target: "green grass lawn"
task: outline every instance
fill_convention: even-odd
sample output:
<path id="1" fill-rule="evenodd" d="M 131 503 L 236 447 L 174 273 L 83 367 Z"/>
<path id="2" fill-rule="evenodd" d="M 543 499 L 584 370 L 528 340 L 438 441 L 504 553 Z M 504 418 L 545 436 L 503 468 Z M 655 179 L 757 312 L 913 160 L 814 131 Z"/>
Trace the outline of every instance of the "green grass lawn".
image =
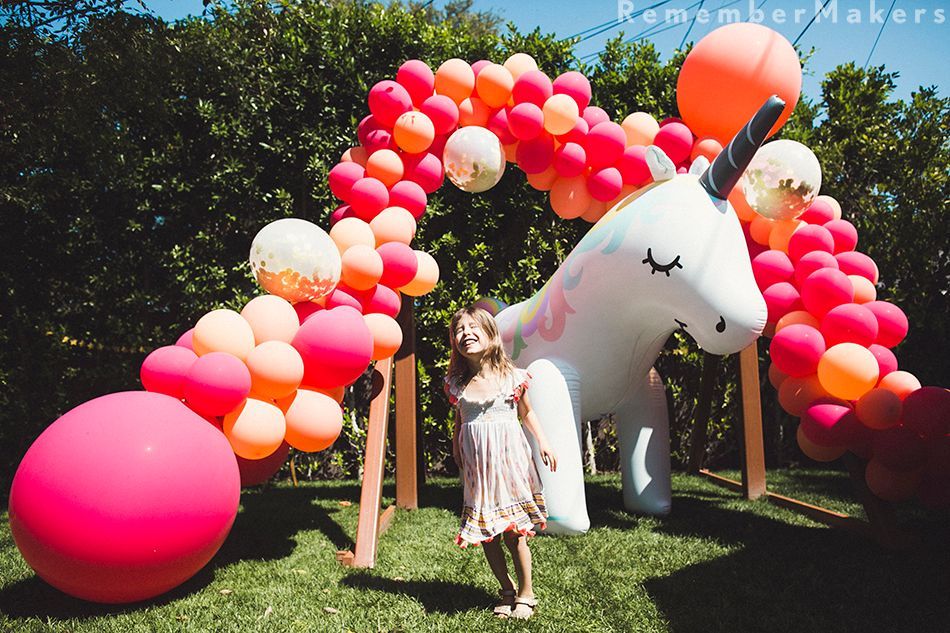
<path id="1" fill-rule="evenodd" d="M 618 475 L 589 477 L 587 489 L 593 527 L 586 536 L 537 538 L 532 541 L 539 606 L 535 618 L 525 623 L 494 620 L 489 612 L 495 593 L 494 581 L 479 549 L 460 550 L 453 542 L 460 496 L 457 480 L 431 480 L 421 492 L 421 510 L 398 512 L 381 542 L 377 566 L 371 570 L 346 569 L 336 562 L 334 552 L 350 546 L 357 520 L 359 488 L 357 482 L 327 482 L 245 491 L 233 531 L 217 556 L 197 576 L 167 595 L 144 603 L 116 607 L 91 604 L 67 597 L 35 577 L 14 547 L 5 512 L 0 530 L 0 629 L 20 631 L 466 631 L 612 631 L 897 632 L 930 633 L 950 630 L 950 536 L 945 515 L 904 514 L 923 538 L 921 546 L 903 553 L 889 552 L 846 532 L 830 529 L 766 502 L 748 502 L 704 479 L 675 473 L 673 514 L 663 519 L 634 516 L 622 510 Z M 800 470 L 769 472 L 771 490 L 861 516 L 861 510 L 847 499 L 849 484 L 845 474 L 829 471 Z"/>

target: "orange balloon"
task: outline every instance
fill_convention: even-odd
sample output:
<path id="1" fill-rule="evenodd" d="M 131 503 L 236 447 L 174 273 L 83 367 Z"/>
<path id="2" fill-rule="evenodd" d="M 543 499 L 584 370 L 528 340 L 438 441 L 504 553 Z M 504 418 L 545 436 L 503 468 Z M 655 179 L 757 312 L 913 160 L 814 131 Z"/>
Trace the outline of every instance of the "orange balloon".
<path id="1" fill-rule="evenodd" d="M 192 338 L 192 348 L 199 357 L 211 352 L 226 352 L 244 360 L 254 347 L 255 343 L 255 336 L 251 325 L 235 311 L 224 309 L 218 309 L 210 312 L 201 317 L 195 326 Z"/>
<path id="2" fill-rule="evenodd" d="M 860 304 L 867 303 L 876 300 L 876 289 L 873 283 L 865 277 L 860 275 L 848 275 L 854 289 L 854 302 Z"/>
<path id="3" fill-rule="evenodd" d="M 780 406 L 791 415 L 798 417 L 804 412 L 805 408 L 815 400 L 829 395 L 822 387 L 816 375 L 812 374 L 805 377 L 789 377 L 782 382 L 778 390 L 778 398 Z"/>
<path id="4" fill-rule="evenodd" d="M 329 235 L 336 245 L 341 255 L 352 246 L 357 244 L 361 244 L 375 248 L 376 244 L 376 240 L 375 235 L 370 225 L 361 219 L 353 217 L 340 219 L 330 230 Z"/>
<path id="5" fill-rule="evenodd" d="M 728 199 L 740 220 L 747 223 L 751 223 L 758 217 L 764 217 L 758 215 L 751 207 L 746 200 L 742 192 L 741 187 L 735 186 L 729 196 Z M 765 242 L 756 242 L 767 246 L 768 238 L 767 233 L 764 237 Z M 769 232 L 772 230 L 770 226 Z"/>
<path id="6" fill-rule="evenodd" d="M 876 459 L 871 459 L 866 466 L 865 477 L 867 485 L 871 492 L 885 501 L 896 502 L 907 500 L 914 496 L 920 484 L 923 472 L 923 468 L 907 471 L 897 471 L 889 468 Z"/>
<path id="7" fill-rule="evenodd" d="M 779 389 L 781 385 L 789 376 L 780 370 L 774 363 L 770 363 L 768 370 L 768 378 L 770 383 L 775 389 Z"/>
<path id="8" fill-rule="evenodd" d="M 271 399 L 275 399 L 285 397 L 291 394 L 300 386 L 304 373 L 304 364 L 302 358 L 295 348 L 285 341 L 266 341 L 256 346 L 249 354 L 246 361 L 251 377 L 252 384 L 251 391 L 255 394 Z"/>
<path id="9" fill-rule="evenodd" d="M 416 274 L 412 281 L 399 289 L 404 294 L 415 297 L 424 295 L 431 291 L 438 282 L 440 273 L 439 267 L 436 261 L 430 254 L 420 250 L 415 251 L 418 265 Z"/>
<path id="10" fill-rule="evenodd" d="M 804 225 L 803 221 L 791 219 L 793 220 L 782 220 L 774 221 L 768 240 L 768 246 L 772 249 L 787 252 L 789 239 L 791 238 L 792 234 Z"/>
<path id="11" fill-rule="evenodd" d="M 645 112 L 635 112 L 627 116 L 621 124 L 626 136 L 626 146 L 637 145 L 648 146 L 652 144 L 660 128 L 658 123 L 653 116 Z"/>
<path id="12" fill-rule="evenodd" d="M 475 75 L 470 65 L 461 59 L 454 58 L 443 62 L 436 72 L 434 85 L 436 94 L 445 95 L 452 99 L 456 104 L 460 104 L 470 96 L 475 86 Z"/>
<path id="13" fill-rule="evenodd" d="M 570 132 L 573 128 L 579 116 L 579 111 L 577 103 L 573 98 L 565 94 L 554 94 L 546 100 L 542 108 L 544 130 L 553 135 L 561 135 Z"/>
<path id="14" fill-rule="evenodd" d="M 744 126 L 771 95 L 776 94 L 785 101 L 785 108 L 769 134 L 773 134 L 785 123 L 797 104 L 802 86 L 802 73 L 799 57 L 792 45 L 779 33 L 760 24 L 746 22 L 725 25 L 711 32 L 696 44 L 685 59 L 677 80 L 677 101 L 682 119 L 696 135 L 713 137 L 724 145 Z"/>
<path id="15" fill-rule="evenodd" d="M 339 403 L 342 403 L 345 393 L 345 386 L 337 386 L 339 387 L 327 388 L 307 387 L 307 388 L 324 394 L 329 396 Z"/>
<path id="16" fill-rule="evenodd" d="M 553 166 L 549 166 L 545 171 L 533 174 L 527 174 L 527 180 L 530 186 L 539 191 L 549 191 L 558 177 L 557 173 Z"/>
<path id="17" fill-rule="evenodd" d="M 394 137 L 397 145 L 403 150 L 411 154 L 416 154 L 426 151 L 431 145 L 435 136 L 434 125 L 428 116 L 420 112 L 411 111 L 404 113 L 398 117 L 394 125 Z"/>
<path id="18" fill-rule="evenodd" d="M 775 224 L 773 220 L 764 217 L 757 214 L 751 221 L 750 228 L 750 237 L 758 244 L 765 246 L 769 246 L 769 238 Z"/>
<path id="19" fill-rule="evenodd" d="M 343 413 L 339 403 L 325 393 L 307 388 L 301 388 L 293 395 L 280 401 L 281 408 L 285 409 L 286 427 L 285 441 L 294 448 L 306 452 L 316 452 L 328 448 L 337 438 L 342 430 Z"/>
<path id="20" fill-rule="evenodd" d="M 498 64 L 489 64 L 481 69 L 476 78 L 476 91 L 480 99 L 488 106 L 492 108 L 499 108 L 505 105 L 511 95 L 514 82 L 511 72 L 503 66 Z"/>
<path id="21" fill-rule="evenodd" d="M 341 280 L 348 286 L 357 290 L 368 290 L 378 283 L 383 273 L 383 262 L 381 257 L 375 249 L 364 244 L 357 244 L 350 247 L 342 256 L 342 265 Z"/>
<path id="22" fill-rule="evenodd" d="M 369 156 L 368 152 L 363 146 L 358 146 L 346 150 L 341 157 L 341 162 L 355 162 L 361 166 L 365 167 Z"/>
<path id="23" fill-rule="evenodd" d="M 615 198 L 607 203 L 607 209 L 609 210 L 615 207 L 629 196 L 641 188 L 636 185 L 624 184 L 620 194 Z"/>
<path id="24" fill-rule="evenodd" d="M 504 67 L 509 71 L 515 81 L 524 73 L 533 70 L 539 70 L 537 62 L 529 55 L 525 53 L 515 53 L 508 58 L 504 63 Z"/>
<path id="25" fill-rule="evenodd" d="M 796 432 L 796 436 L 799 446 L 804 454 L 812 460 L 820 462 L 830 462 L 842 456 L 848 449 L 842 446 L 824 446 L 818 445 L 810 441 L 804 433 L 800 424 Z"/>
<path id="26" fill-rule="evenodd" d="M 299 318 L 291 303 L 280 297 L 273 295 L 262 295 L 251 300 L 245 305 L 240 314 L 251 326 L 255 341 L 258 345 L 266 341 L 282 341 L 287 343 L 291 342 L 299 327 Z"/>
<path id="27" fill-rule="evenodd" d="M 853 343 L 840 343 L 827 349 L 819 361 L 817 374 L 822 387 L 832 396 L 846 400 L 856 400 L 872 389 L 879 379 L 879 366 L 872 352 L 863 346 Z"/>
<path id="28" fill-rule="evenodd" d="M 898 424 L 902 413 L 902 402 L 900 397 L 893 392 L 883 388 L 874 388 L 867 392 L 857 401 L 855 410 L 860 421 L 869 428 L 879 430 L 890 428 Z"/>
<path id="29" fill-rule="evenodd" d="M 785 327 L 795 324 L 803 324 L 808 325 L 816 329 L 820 329 L 820 323 L 818 319 L 805 310 L 797 310 L 788 313 L 778 320 L 775 327 L 776 334 Z"/>
<path id="30" fill-rule="evenodd" d="M 551 206 L 557 215 L 564 219 L 574 219 L 579 217 L 587 211 L 592 198 L 586 186 L 586 178 L 583 174 L 575 177 L 563 178 L 558 178 L 553 184 L 549 193 Z"/>
<path id="31" fill-rule="evenodd" d="M 491 108 L 477 97 L 472 97 L 463 100 L 459 105 L 459 127 L 477 126 L 478 127 L 486 127 L 491 113 Z"/>
<path id="32" fill-rule="evenodd" d="M 401 328 L 394 318 L 378 313 L 364 314 L 364 320 L 373 337 L 373 345 L 372 360 L 381 360 L 392 357 L 398 350 L 402 343 L 403 336 Z"/>
<path id="33" fill-rule="evenodd" d="M 692 160 L 696 160 L 699 156 L 703 156 L 711 162 L 720 154 L 723 149 L 722 144 L 714 138 L 707 137 L 696 140 L 692 148 L 690 156 Z M 732 192 L 741 189 L 737 187 Z"/>
<path id="34" fill-rule="evenodd" d="M 390 242 L 398 242 L 409 245 L 415 234 L 416 222 L 409 210 L 399 207 L 388 207 L 372 219 L 369 224 L 375 236 L 375 246 Z"/>
<path id="35" fill-rule="evenodd" d="M 518 143 L 516 142 L 507 145 L 503 145 L 503 148 L 507 162 L 512 163 L 517 163 L 517 155 L 516 155 Z"/>
<path id="36" fill-rule="evenodd" d="M 366 164 L 366 172 L 367 176 L 375 178 L 379 180 L 388 187 L 392 187 L 395 183 L 400 181 L 404 174 L 404 168 L 403 163 L 400 157 L 395 151 L 388 149 L 381 149 L 372 153 L 369 157 Z"/>
<path id="37" fill-rule="evenodd" d="M 593 198 L 588 208 L 580 217 L 584 220 L 592 224 L 593 224 L 600 220 L 606 213 L 608 209 L 606 202 L 600 201 Z"/>
<path id="38" fill-rule="evenodd" d="M 912 374 L 906 371 L 898 370 L 889 373 L 882 378 L 878 386 L 894 393 L 903 401 L 909 394 L 921 388 L 921 384 L 917 378 Z"/>
<path id="39" fill-rule="evenodd" d="M 233 411 L 224 416 L 223 431 L 233 450 L 239 456 L 250 460 L 262 459 L 274 453 L 283 441 L 286 428 L 284 416 L 280 409 L 273 403 L 251 397 Z"/>

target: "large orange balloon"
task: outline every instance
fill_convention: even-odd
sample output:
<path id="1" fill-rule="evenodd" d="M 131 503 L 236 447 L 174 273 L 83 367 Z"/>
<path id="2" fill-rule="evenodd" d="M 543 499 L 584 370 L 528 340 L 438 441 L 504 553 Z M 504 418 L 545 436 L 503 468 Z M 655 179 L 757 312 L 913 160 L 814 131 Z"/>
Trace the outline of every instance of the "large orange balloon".
<path id="1" fill-rule="evenodd" d="M 557 215 L 564 219 L 576 219 L 586 212 L 592 199 L 587 189 L 585 176 L 581 175 L 576 177 L 558 178 L 553 184 L 549 193 L 551 206 Z"/>
<path id="2" fill-rule="evenodd" d="M 802 73 L 799 58 L 791 44 L 779 33 L 760 24 L 750 23 L 733 23 L 716 29 L 697 43 L 684 61 L 677 83 L 677 102 L 682 119 L 697 136 L 711 136 L 726 145 L 770 96 L 776 93 L 787 105 L 769 134 L 774 134 L 785 122 L 795 108 L 802 87 Z"/>
<path id="3" fill-rule="evenodd" d="M 873 354 L 866 348 L 857 344 L 848 342 L 835 345 L 827 349 L 819 361 L 817 373 L 821 385 L 830 395 L 846 400 L 856 400 L 868 392 L 877 384 L 879 376 L 879 366 Z"/>

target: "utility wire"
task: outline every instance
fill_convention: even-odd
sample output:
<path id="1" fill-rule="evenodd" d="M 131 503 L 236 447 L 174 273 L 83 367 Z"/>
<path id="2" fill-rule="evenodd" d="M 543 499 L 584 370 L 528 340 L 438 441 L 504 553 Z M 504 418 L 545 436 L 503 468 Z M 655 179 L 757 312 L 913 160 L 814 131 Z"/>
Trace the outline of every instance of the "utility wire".
<path id="1" fill-rule="evenodd" d="M 658 8 L 670 3 L 673 0 L 663 0 L 638 11 L 636 11 L 620 19 L 599 25 L 575 35 L 567 39 L 571 39 L 583 35 L 578 41 L 578 43 L 590 39 L 625 23 L 641 15 L 647 11 Z"/>
<path id="2" fill-rule="evenodd" d="M 690 33 L 701 10 L 703 6 L 704 0 L 700 0 L 699 7 L 694 15 L 689 27 L 683 37 L 679 46 L 679 50 L 682 50 Z"/>
<path id="3" fill-rule="evenodd" d="M 867 68 L 871 58 L 879 42 L 884 29 L 890 17 L 892 11 L 896 3 L 896 0 L 892 0 L 890 7 L 870 51 L 864 66 L 865 70 Z"/>
<path id="4" fill-rule="evenodd" d="M 810 20 L 792 43 L 793 46 L 797 45 L 800 40 L 815 21 L 817 17 L 825 8 L 829 4 L 831 0 L 825 0 L 821 8 L 817 10 Z"/>

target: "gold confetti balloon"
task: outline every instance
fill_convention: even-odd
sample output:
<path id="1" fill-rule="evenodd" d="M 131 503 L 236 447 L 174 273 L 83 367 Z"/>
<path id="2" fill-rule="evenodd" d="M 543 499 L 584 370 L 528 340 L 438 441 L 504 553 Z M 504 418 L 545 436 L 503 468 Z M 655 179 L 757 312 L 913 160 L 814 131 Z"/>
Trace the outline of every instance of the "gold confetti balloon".
<path id="1" fill-rule="evenodd" d="M 784 139 L 767 143 L 758 150 L 744 173 L 740 183 L 747 202 L 761 216 L 775 220 L 786 220 L 796 218 L 806 211 L 818 194 L 821 186 L 821 168 L 816 156 L 808 147 L 795 141 Z"/>
<path id="2" fill-rule="evenodd" d="M 497 136 L 487 129 L 477 126 L 468 126 L 458 130 L 451 135 L 446 143 L 443 154 L 445 174 L 455 186 L 467 192 L 476 193 L 485 191 L 495 186 L 500 180 L 504 172 L 506 162 L 504 150 Z"/>
<path id="3" fill-rule="evenodd" d="M 270 223 L 260 230 L 253 240 L 249 258 L 252 271 L 258 282 L 267 292 L 293 302 L 317 300 L 332 291 L 339 281 L 341 273 L 341 257 L 335 244 L 327 233 L 313 223 L 301 219 L 287 218 Z"/>

